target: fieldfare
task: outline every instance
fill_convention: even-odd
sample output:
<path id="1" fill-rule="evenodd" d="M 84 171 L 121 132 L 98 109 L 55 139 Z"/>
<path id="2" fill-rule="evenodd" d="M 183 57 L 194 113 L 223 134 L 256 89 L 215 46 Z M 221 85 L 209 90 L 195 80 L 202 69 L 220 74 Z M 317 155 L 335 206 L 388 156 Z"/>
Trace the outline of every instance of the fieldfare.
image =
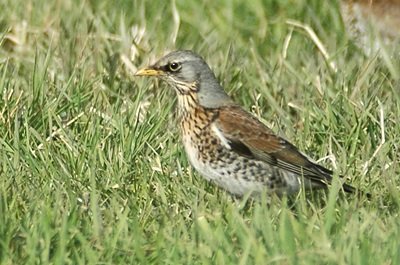
<path id="1" fill-rule="evenodd" d="M 263 192 L 281 194 L 291 194 L 299 191 L 303 185 L 306 189 L 327 187 L 332 181 L 332 171 L 325 168 L 313 162 L 288 141 L 278 136 L 269 128 L 252 115 L 237 104 L 226 94 L 206 62 L 198 55 L 191 51 L 174 51 L 165 56 L 153 65 L 138 71 L 135 76 L 155 76 L 165 81 L 175 90 L 178 97 L 178 102 L 177 106 L 182 139 L 185 150 L 191 164 L 203 177 L 235 195 L 241 196 L 247 194 L 255 196 Z M 356 188 L 343 183 L 343 190 L 347 192 L 355 192 Z"/>

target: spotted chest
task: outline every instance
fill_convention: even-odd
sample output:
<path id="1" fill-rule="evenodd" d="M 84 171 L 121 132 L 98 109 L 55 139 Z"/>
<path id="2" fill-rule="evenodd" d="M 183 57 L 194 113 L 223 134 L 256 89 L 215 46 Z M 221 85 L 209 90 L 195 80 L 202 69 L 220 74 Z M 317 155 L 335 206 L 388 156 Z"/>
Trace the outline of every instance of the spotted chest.
<path id="1" fill-rule="evenodd" d="M 180 125 L 181 129 L 182 141 L 191 164 L 201 173 L 205 171 L 205 167 L 209 167 L 210 163 L 212 164 L 217 158 L 217 154 L 219 150 L 220 142 L 218 138 L 216 138 L 211 128 L 214 118 L 217 113 L 211 110 L 205 110 L 200 107 L 196 107 L 191 110 L 181 115 Z"/>
<path id="2" fill-rule="evenodd" d="M 267 189 L 277 189 L 276 185 L 281 185 L 284 183 L 278 183 L 280 178 L 275 174 L 271 173 L 275 170 L 265 163 L 242 156 L 232 150 L 229 142 L 217 128 L 215 121 L 218 117 L 218 110 L 213 110 L 205 109 L 198 105 L 193 104 L 191 108 L 180 109 L 180 122 L 182 141 L 189 160 L 193 167 L 206 179 L 214 182 L 219 186 L 234 194 L 242 195 L 250 191 L 258 193 Z M 184 102 L 185 106 L 191 106 L 190 102 Z"/>

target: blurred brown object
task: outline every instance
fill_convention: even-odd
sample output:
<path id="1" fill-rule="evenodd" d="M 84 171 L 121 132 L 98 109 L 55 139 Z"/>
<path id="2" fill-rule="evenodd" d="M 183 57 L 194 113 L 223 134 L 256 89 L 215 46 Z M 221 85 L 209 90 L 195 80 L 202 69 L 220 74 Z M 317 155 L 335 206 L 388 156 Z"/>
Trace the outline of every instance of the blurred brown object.
<path id="1" fill-rule="evenodd" d="M 341 0 L 340 5 L 341 9 L 341 13 L 349 35 L 355 40 L 356 44 L 368 54 L 378 51 L 382 46 L 393 45 L 393 43 L 398 43 L 400 36 L 400 0 Z"/>

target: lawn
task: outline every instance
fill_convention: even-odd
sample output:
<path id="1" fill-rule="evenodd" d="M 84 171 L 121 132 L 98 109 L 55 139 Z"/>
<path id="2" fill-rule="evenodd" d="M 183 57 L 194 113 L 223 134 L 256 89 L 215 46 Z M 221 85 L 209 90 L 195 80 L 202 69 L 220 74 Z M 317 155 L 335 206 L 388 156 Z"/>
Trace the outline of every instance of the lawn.
<path id="1" fill-rule="evenodd" d="M 142 1 L 136 0 L 90 1 L 4 0 L 0 5 L 0 264 L 400 264 L 400 136 L 400 61 L 388 49 L 369 56 L 364 55 L 347 35 L 335 1 L 305 0 L 235 1 Z M 321 164 L 335 171 L 335 181 L 328 191 L 301 192 L 296 196 L 279 198 L 266 196 L 256 201 L 245 198 L 235 198 L 202 179 L 189 165 L 180 142 L 174 109 L 176 98 L 173 90 L 163 83 L 133 76 L 135 71 L 174 49 L 192 49 L 203 56 L 227 91 L 236 101 Z M 372 195 L 371 199 L 341 193 L 337 179 L 339 174 L 345 175 L 348 183 Z M 325 57 L 309 33 L 304 27 L 313 30 L 326 51 Z"/>

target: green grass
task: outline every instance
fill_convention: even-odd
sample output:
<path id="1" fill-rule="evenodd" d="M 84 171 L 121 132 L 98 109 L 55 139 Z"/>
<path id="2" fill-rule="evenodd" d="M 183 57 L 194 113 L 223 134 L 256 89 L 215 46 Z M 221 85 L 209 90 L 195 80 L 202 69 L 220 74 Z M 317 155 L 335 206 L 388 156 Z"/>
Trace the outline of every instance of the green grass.
<path id="1" fill-rule="evenodd" d="M 399 178 L 400 172 L 400 104 L 399 61 L 392 57 L 366 57 L 347 38 L 335 3 L 328 1 L 168 1 L 47 1 L 43 0 L 0 2 L 0 153 L 0 264 L 400 264 Z M 320 163 L 347 177 L 349 183 L 372 194 L 372 200 L 339 194 L 337 182 L 328 192 L 302 193 L 297 197 L 255 201 L 236 199 L 202 179 L 189 165 L 180 143 L 174 116 L 175 94 L 165 84 L 132 76 L 136 67 L 144 66 L 173 49 L 194 49 L 206 59 L 230 95 L 313 158 L 324 158 Z M 311 39 L 304 31 L 286 24 L 287 19 L 294 19 L 312 27 L 338 66 L 337 73 L 331 70 Z"/>

